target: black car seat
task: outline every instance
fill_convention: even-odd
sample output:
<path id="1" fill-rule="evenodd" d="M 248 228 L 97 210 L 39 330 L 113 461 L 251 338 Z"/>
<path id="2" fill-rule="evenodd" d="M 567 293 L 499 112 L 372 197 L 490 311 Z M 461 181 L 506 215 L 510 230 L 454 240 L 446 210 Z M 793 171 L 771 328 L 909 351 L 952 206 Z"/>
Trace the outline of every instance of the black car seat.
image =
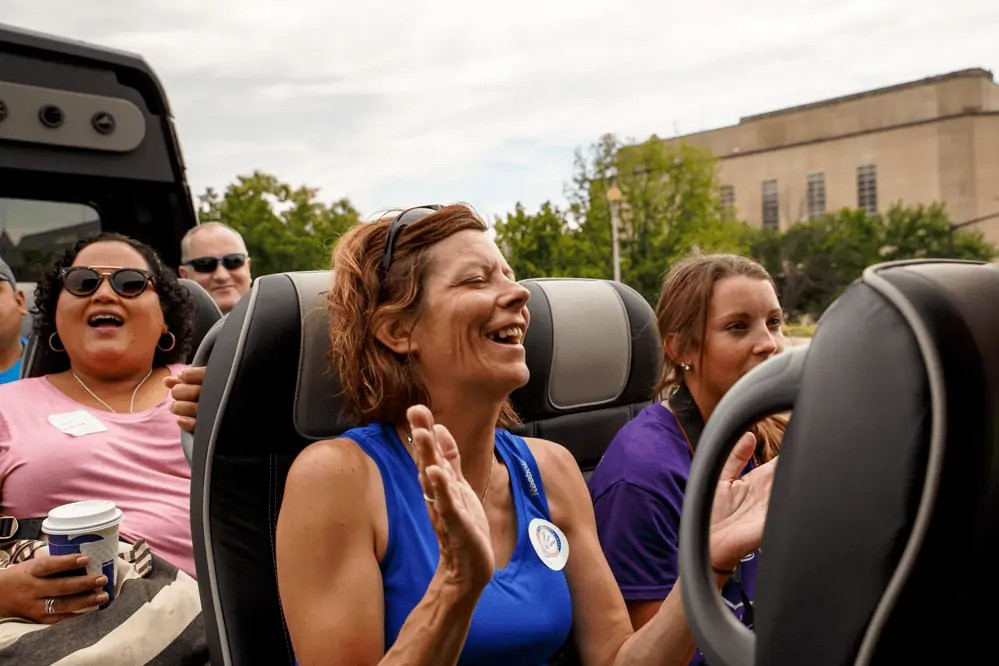
<path id="1" fill-rule="evenodd" d="M 529 305 L 531 322 L 525 343 L 531 376 L 529 383 L 512 395 L 514 407 L 524 424 L 516 429 L 518 434 L 555 441 L 565 446 L 573 453 L 585 476 L 589 476 L 618 430 L 650 402 L 658 374 L 661 350 L 654 313 L 648 303 L 633 289 L 617 281 L 550 278 L 521 281 L 532 293 Z"/>
<path id="2" fill-rule="evenodd" d="M 295 657 L 281 611 L 276 578 L 275 530 L 287 473 L 296 455 L 311 442 L 335 437 L 353 425 L 343 419 L 338 408 L 338 384 L 328 365 L 328 316 L 324 301 L 329 272 L 319 271 L 261 276 L 213 336 L 207 371 L 200 402 L 192 456 L 192 532 L 207 635 L 213 664 L 293 665 Z M 583 464 L 592 464 L 616 430 L 640 404 L 648 402 L 658 345 L 650 339 L 651 310 L 632 290 L 603 280 L 524 281 L 532 293 L 532 322 L 525 341 L 532 380 L 514 399 L 526 421 L 523 432 L 569 443 Z M 581 380 L 577 373 L 607 373 L 606 383 L 591 375 Z M 602 336 L 602 340 L 589 340 L 589 334 Z"/>
<path id="3" fill-rule="evenodd" d="M 177 281 L 190 292 L 195 305 L 190 356 L 190 360 L 208 331 L 222 316 L 219 307 L 205 289 L 198 283 L 189 279 L 181 278 Z M 48 347 L 47 341 L 39 341 L 34 334 L 29 333 L 21 369 L 21 378 L 36 377 L 51 374 L 56 368 L 63 369 L 64 360 L 60 361 Z M 33 304 L 33 292 L 30 299 Z"/>
<path id="4" fill-rule="evenodd" d="M 772 358 L 746 375 L 725 396 L 707 423 L 688 483 L 680 536 L 680 569 L 688 618 L 709 663 L 725 666 L 740 664 L 834 666 L 846 664 L 984 663 L 994 661 L 995 600 L 999 597 L 999 581 L 994 566 L 999 547 L 999 267 L 975 262 L 925 260 L 872 266 L 827 311 L 809 348 Z M 739 625 L 718 601 L 707 559 L 707 532 L 713 494 L 721 464 L 737 435 L 762 414 L 794 407 L 778 464 L 764 536 L 755 607 L 755 635 Z"/>
<path id="5" fill-rule="evenodd" d="M 32 329 L 33 321 L 31 310 L 34 303 L 34 294 L 35 282 L 19 282 L 17 288 L 25 295 L 25 304 L 26 314 L 22 317 L 21 328 L 21 337 L 28 338 Z"/>

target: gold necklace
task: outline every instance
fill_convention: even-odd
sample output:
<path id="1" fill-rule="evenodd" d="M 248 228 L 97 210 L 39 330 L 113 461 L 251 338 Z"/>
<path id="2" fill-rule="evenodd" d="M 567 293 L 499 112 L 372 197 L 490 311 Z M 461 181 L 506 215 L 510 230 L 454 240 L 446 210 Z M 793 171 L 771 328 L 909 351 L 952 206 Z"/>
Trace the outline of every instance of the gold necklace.
<path id="1" fill-rule="evenodd" d="M 87 393 L 106 408 L 112 413 L 118 413 L 113 408 L 94 393 L 72 369 L 71 374 Z M 138 384 L 133 391 L 130 401 L 129 410 L 130 414 L 134 413 L 134 401 L 139 389 L 152 374 L 153 370 L 151 367 L 149 372 Z"/>
<path id="2" fill-rule="evenodd" d="M 484 508 L 484 505 L 490 489 L 491 480 L 495 466 L 495 454 L 491 458 L 491 464 L 489 472 L 482 496 L 480 497 L 480 501 Z M 411 434 L 407 431 L 406 433 L 407 442 L 412 456 L 414 445 Z"/>

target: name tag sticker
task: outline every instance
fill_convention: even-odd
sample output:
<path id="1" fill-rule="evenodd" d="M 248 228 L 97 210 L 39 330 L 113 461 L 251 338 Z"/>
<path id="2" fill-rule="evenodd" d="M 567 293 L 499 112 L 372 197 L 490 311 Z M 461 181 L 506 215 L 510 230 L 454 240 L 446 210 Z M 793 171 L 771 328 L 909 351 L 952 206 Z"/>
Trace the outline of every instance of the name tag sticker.
<path id="1" fill-rule="evenodd" d="M 76 410 L 76 411 L 58 414 L 53 414 L 48 416 L 48 421 L 56 428 L 62 432 L 71 436 L 78 437 L 90 434 L 107 431 L 107 427 L 96 417 L 90 413 L 84 410 Z"/>
<path id="2" fill-rule="evenodd" d="M 559 571 L 565 567 L 569 553 L 569 548 L 567 539 L 562 531 L 551 522 L 536 517 L 529 524 L 529 536 L 532 544 L 541 561 L 552 570 Z"/>

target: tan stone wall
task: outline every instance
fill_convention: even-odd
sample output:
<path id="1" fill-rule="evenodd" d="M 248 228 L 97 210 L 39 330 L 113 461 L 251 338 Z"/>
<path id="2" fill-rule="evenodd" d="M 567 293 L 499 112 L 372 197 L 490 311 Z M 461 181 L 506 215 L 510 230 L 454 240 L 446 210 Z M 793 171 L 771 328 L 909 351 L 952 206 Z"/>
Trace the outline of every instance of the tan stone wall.
<path id="1" fill-rule="evenodd" d="M 739 125 L 688 135 L 678 139 L 706 149 L 721 157 L 814 141 L 915 123 L 972 111 L 999 110 L 999 87 L 980 69 L 966 74 L 942 79 L 923 85 L 913 84 L 801 107 L 744 118 Z"/>
<path id="2" fill-rule="evenodd" d="M 973 217 L 982 217 L 999 212 L 999 114 L 979 117 L 974 118 L 976 186 L 977 205 Z M 999 218 L 994 218 L 972 227 L 981 230 L 992 243 L 999 246 Z M 995 94 L 999 99 L 999 86 Z"/>
<path id="3" fill-rule="evenodd" d="M 999 87 L 984 70 L 969 70 L 920 82 L 781 111 L 744 118 L 739 125 L 672 139 L 705 148 L 720 158 L 719 182 L 735 187 L 735 205 L 740 217 L 759 227 L 762 223 L 762 182 L 774 178 L 778 182 L 781 229 L 807 217 L 807 181 L 809 173 L 825 173 L 826 211 L 858 207 L 857 167 L 871 163 L 877 166 L 878 210 L 884 211 L 894 202 L 909 204 L 945 202 L 952 220 L 959 222 L 999 212 Z M 999 218 L 976 225 L 992 243 L 999 245 Z"/>
<path id="4" fill-rule="evenodd" d="M 937 125 L 930 124 L 897 130 L 887 131 L 726 159 L 720 163 L 719 182 L 735 187 L 735 204 L 739 216 L 756 226 L 762 225 L 762 181 L 769 179 L 778 179 L 781 229 L 807 217 L 807 174 L 821 172 L 825 175 L 827 211 L 857 207 L 857 167 L 873 163 L 877 168 L 878 210 L 885 210 L 892 202 L 901 201 L 914 203 L 939 201 L 941 197 L 938 165 L 940 150 Z"/>

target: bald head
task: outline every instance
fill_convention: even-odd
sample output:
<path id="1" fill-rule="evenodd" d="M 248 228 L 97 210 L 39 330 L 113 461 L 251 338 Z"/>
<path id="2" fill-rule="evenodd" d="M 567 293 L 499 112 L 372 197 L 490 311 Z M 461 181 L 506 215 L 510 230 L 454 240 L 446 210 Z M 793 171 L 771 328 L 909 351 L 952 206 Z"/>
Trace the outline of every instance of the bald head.
<path id="1" fill-rule="evenodd" d="M 222 223 L 207 222 L 190 229 L 181 241 L 182 264 L 179 268 L 179 276 L 196 281 L 209 292 L 224 314 L 229 312 L 249 289 L 251 281 L 250 261 L 244 240 L 236 230 Z"/>
<path id="2" fill-rule="evenodd" d="M 223 237 L 227 235 L 234 237 L 239 252 L 247 253 L 246 245 L 241 234 L 230 226 L 220 222 L 206 222 L 197 225 L 189 230 L 181 240 L 181 261 L 186 262 L 201 255 L 192 254 L 192 239 L 207 233 L 213 238 Z"/>

